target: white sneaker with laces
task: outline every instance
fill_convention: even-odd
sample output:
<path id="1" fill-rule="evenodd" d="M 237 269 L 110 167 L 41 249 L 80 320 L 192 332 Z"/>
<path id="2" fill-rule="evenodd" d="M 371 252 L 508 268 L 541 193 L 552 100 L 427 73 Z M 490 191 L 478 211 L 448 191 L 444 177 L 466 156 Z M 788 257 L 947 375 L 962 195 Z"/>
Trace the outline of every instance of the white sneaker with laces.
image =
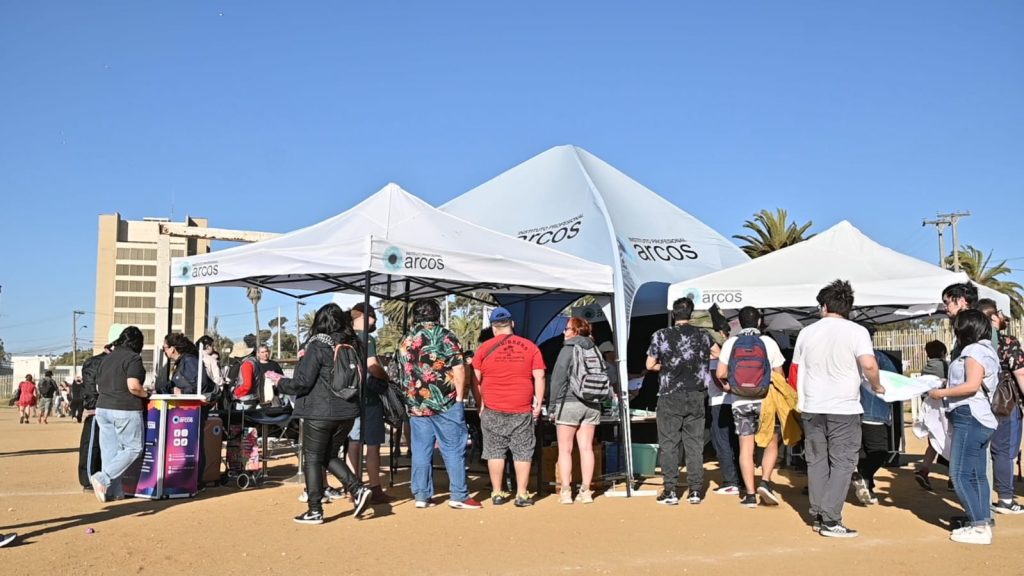
<path id="1" fill-rule="evenodd" d="M 714 493 L 720 495 L 724 495 L 739 496 L 739 488 L 736 486 L 720 486 L 714 490 Z"/>
<path id="2" fill-rule="evenodd" d="M 988 545 L 992 543 L 992 532 L 990 527 L 986 525 L 984 526 L 968 526 L 954 530 L 950 535 L 950 539 L 955 542 L 969 544 Z"/>

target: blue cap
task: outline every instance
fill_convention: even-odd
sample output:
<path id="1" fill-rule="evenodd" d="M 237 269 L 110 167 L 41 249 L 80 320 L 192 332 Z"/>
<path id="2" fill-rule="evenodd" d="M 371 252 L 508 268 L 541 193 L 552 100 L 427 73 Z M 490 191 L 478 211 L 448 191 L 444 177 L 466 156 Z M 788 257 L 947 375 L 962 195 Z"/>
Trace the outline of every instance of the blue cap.
<path id="1" fill-rule="evenodd" d="M 503 307 L 496 307 L 490 314 L 489 320 L 491 324 L 497 322 L 507 321 L 512 319 L 512 315 L 509 310 Z"/>

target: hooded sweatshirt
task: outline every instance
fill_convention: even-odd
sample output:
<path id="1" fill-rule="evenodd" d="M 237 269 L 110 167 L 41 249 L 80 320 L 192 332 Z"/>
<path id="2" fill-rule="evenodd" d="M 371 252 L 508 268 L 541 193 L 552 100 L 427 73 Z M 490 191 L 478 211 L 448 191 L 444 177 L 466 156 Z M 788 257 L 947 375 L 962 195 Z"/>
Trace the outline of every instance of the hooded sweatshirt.
<path id="1" fill-rule="evenodd" d="M 582 402 L 569 389 L 569 379 L 574 350 L 574 346 L 579 346 L 586 350 L 596 347 L 591 338 L 577 335 L 566 340 L 563 347 L 560 351 L 554 365 L 551 377 L 551 392 L 549 405 L 556 405 L 561 403 L 563 399 L 567 402 Z M 599 407 L 599 404 L 583 403 L 593 407 Z"/>

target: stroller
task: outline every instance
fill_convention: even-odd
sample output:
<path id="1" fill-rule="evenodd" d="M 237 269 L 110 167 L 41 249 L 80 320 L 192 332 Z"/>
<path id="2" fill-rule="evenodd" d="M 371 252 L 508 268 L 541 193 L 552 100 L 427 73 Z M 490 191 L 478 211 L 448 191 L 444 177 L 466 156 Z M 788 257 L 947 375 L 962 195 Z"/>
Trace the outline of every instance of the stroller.
<path id="1" fill-rule="evenodd" d="M 263 406 L 256 395 L 248 395 L 232 401 L 229 397 L 227 401 L 225 435 L 227 444 L 226 463 L 227 477 L 225 483 L 232 483 L 240 489 L 263 485 L 267 476 L 267 463 L 270 459 L 269 440 L 271 426 L 286 427 L 291 417 L 291 406 Z"/>

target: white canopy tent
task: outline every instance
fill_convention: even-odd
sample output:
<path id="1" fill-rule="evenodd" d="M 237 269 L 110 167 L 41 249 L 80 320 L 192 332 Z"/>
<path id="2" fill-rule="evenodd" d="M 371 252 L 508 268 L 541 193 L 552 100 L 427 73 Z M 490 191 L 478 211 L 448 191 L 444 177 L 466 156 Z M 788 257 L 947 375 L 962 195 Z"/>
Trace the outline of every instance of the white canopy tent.
<path id="1" fill-rule="evenodd" d="M 612 320 L 616 349 L 626 358 L 630 317 L 663 313 L 664 296 L 670 282 L 716 271 L 749 260 L 739 248 L 708 226 L 587 151 L 569 144 L 549 149 L 441 206 L 442 210 L 530 242 L 610 266 L 614 272 L 614 303 L 604 314 Z M 525 336 L 537 340 L 547 323 L 572 301 L 556 296 L 511 308 Z M 627 448 L 625 452 L 627 472 L 632 475 L 631 438 L 629 426 L 623 426 Z M 626 361 L 619 364 L 622 397 L 628 399 Z M 628 401 L 623 402 L 623 414 L 628 414 Z"/>
<path id="2" fill-rule="evenodd" d="M 688 295 L 693 298 L 697 309 L 707 309 L 716 304 L 723 309 L 738 309 L 744 306 L 752 306 L 763 310 L 767 316 L 788 313 L 806 325 L 817 319 L 817 295 L 820 289 L 837 278 L 850 281 L 855 293 L 855 309 L 850 319 L 878 324 L 907 320 L 942 312 L 941 292 L 948 285 L 970 281 L 965 272 L 955 273 L 878 244 L 847 221 L 842 221 L 831 228 L 807 240 L 728 269 L 675 283 L 669 288 L 667 302 L 669 308 L 675 299 Z M 979 296 L 993 299 L 1002 310 L 1009 311 L 1009 296 L 978 284 Z"/>
<path id="3" fill-rule="evenodd" d="M 172 259 L 171 286 L 255 286 L 289 295 L 307 297 L 310 293 L 355 292 L 382 298 L 420 298 L 482 290 L 494 293 L 539 294 L 554 292 L 612 294 L 612 268 L 546 248 L 529 244 L 440 211 L 394 184 L 390 184 L 349 210 L 311 226 L 264 241 L 205 254 Z"/>
<path id="4" fill-rule="evenodd" d="M 388 299 L 413 299 L 482 291 L 504 296 L 511 304 L 561 294 L 574 300 L 583 294 L 613 295 L 612 268 L 542 246 L 532 245 L 440 211 L 391 183 L 350 210 L 313 225 L 272 239 L 202 255 L 171 259 L 171 286 L 203 285 L 257 287 L 300 298 L 322 293 L 346 292 L 363 294 L 367 306 L 371 296 Z"/>

